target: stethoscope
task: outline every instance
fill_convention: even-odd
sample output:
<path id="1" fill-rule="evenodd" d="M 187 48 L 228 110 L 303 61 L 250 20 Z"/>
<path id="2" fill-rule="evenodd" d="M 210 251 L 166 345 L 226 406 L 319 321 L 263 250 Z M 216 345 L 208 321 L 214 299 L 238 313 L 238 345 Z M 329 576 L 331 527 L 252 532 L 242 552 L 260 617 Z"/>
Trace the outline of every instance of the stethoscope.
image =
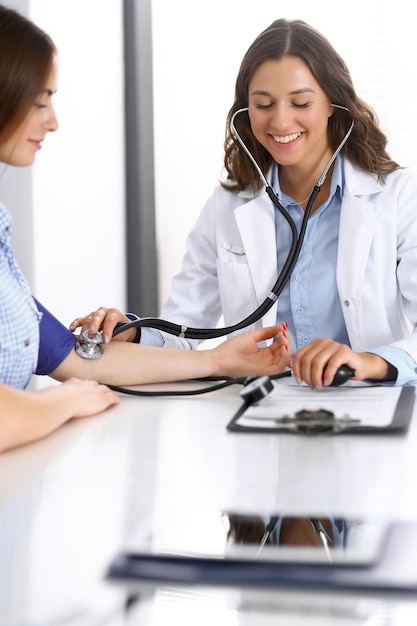
<path id="1" fill-rule="evenodd" d="M 228 533 L 228 542 L 240 545 L 245 544 L 248 546 L 253 545 L 257 547 L 254 557 L 256 559 L 260 557 L 266 545 L 267 546 L 281 546 L 287 544 L 281 544 L 280 537 L 281 524 L 284 518 L 283 516 L 274 515 L 269 518 L 268 522 L 264 521 L 264 530 L 259 541 L 254 540 L 253 537 L 247 539 L 243 538 L 236 540 L 229 541 L 230 523 L 230 515 L 223 513 L 229 524 Z M 315 517 L 307 517 L 305 518 L 310 523 L 314 531 L 318 536 L 326 558 L 329 562 L 333 562 L 332 549 L 338 547 L 345 547 L 346 535 L 346 524 L 344 519 L 327 518 L 332 526 L 332 531 L 338 533 L 342 540 L 336 543 L 333 537 L 328 533 L 320 519 Z M 248 531 L 250 528 L 250 517 L 244 516 L 237 516 L 239 522 L 248 523 Z"/>
<path id="2" fill-rule="evenodd" d="M 317 518 L 308 518 L 314 530 L 319 537 L 322 547 L 324 550 L 326 557 L 329 562 L 332 562 L 333 560 L 330 550 L 333 545 L 333 541 L 325 529 L 321 521 Z M 272 517 L 269 522 L 263 535 L 256 556 L 259 556 L 262 550 L 271 536 L 273 535 L 278 521 L 278 517 Z"/>
<path id="3" fill-rule="evenodd" d="M 236 110 L 231 119 L 230 125 L 233 134 L 251 161 L 265 187 L 267 193 L 273 204 L 277 208 L 287 221 L 291 229 L 292 239 L 289 253 L 285 262 L 271 291 L 260 306 L 251 314 L 235 325 L 221 328 L 211 329 L 194 328 L 160 319 L 148 317 L 120 324 L 113 330 L 113 337 L 131 328 L 150 327 L 183 338 L 204 340 L 222 337 L 252 325 L 264 316 L 274 304 L 284 288 L 299 257 L 312 207 L 332 165 L 348 139 L 354 126 L 353 120 L 348 130 L 325 167 L 318 181 L 311 192 L 302 221 L 299 235 L 295 223 L 280 201 L 255 159 L 245 144 L 235 126 L 235 119 L 240 113 L 248 112 L 249 106 Z M 76 346 L 77 353 L 84 358 L 92 359 L 99 358 L 103 352 L 101 346 L 102 340 L 100 332 L 91 338 L 86 330 L 81 336 Z M 116 390 L 137 395 L 193 395 L 215 390 L 237 382 L 247 381 L 243 379 L 229 379 L 213 387 L 185 392 L 141 392 L 125 390 L 124 388 L 114 387 Z M 331 106 L 350 112 L 347 107 L 332 103 Z M 292 372 L 285 372 L 275 377 L 289 376 Z"/>

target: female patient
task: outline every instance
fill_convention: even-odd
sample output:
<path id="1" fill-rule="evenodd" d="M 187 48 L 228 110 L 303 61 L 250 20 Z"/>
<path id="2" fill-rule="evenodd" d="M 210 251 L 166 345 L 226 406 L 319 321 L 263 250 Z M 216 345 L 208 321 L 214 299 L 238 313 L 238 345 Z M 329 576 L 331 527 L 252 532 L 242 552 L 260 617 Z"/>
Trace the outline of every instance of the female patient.
<path id="1" fill-rule="evenodd" d="M 102 358 L 95 360 L 82 359 L 74 349 L 76 337 L 34 298 L 13 257 L 11 246 L 11 218 L 5 207 L 0 203 L 0 451 L 40 438 L 70 419 L 96 414 L 117 403 L 119 397 L 104 384 L 128 385 L 221 375 L 236 376 L 276 373 L 284 369 L 289 352 L 285 328 L 275 326 L 239 336 L 215 349 L 189 353 L 179 350 L 166 350 L 129 343 L 115 342 L 104 346 Z M 56 49 L 50 38 L 34 24 L 17 12 L 0 5 L 0 164 L 23 167 L 32 165 L 47 134 L 56 130 L 58 126 L 52 102 L 53 96 L 57 89 L 57 68 Z M 33 373 L 49 376 L 64 383 L 34 392 L 25 390 Z M 257 343 L 276 336 L 277 340 L 271 347 L 259 348 Z"/>

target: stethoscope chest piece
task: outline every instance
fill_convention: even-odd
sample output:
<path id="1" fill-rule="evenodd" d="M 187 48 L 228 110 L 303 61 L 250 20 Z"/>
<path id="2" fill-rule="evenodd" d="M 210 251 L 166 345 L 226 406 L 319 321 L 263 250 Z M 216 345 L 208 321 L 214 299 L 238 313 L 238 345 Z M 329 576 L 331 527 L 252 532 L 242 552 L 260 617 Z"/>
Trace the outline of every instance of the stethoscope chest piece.
<path id="1" fill-rule="evenodd" d="M 100 331 L 94 336 L 92 338 L 86 330 L 80 337 L 78 341 L 75 346 L 75 349 L 78 355 L 86 359 L 96 359 L 101 357 L 103 353 L 103 349 L 101 345 L 100 345 L 103 341 Z"/>

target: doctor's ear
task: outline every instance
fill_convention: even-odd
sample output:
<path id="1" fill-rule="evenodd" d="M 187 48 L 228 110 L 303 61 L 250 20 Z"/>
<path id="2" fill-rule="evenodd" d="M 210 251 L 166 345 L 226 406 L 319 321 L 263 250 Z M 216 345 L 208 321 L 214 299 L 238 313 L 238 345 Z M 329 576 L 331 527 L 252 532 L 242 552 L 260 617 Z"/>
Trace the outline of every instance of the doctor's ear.
<path id="1" fill-rule="evenodd" d="M 343 105 L 338 104 L 334 103 L 330 103 L 328 108 L 333 110 L 329 111 L 329 118 L 334 112 L 334 110 L 335 108 L 340 109 L 349 113 L 349 108 Z"/>

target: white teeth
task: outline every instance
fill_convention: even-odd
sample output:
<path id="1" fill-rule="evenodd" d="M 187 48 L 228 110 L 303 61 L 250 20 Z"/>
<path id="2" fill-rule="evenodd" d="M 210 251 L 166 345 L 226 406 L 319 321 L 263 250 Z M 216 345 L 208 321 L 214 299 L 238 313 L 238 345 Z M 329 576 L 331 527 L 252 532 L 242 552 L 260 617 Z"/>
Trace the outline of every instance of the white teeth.
<path id="1" fill-rule="evenodd" d="M 296 139 L 301 135 L 300 131 L 299 133 L 295 133 L 290 135 L 284 136 L 273 136 L 274 140 L 279 143 L 284 143 L 282 144 L 288 143 Z"/>

